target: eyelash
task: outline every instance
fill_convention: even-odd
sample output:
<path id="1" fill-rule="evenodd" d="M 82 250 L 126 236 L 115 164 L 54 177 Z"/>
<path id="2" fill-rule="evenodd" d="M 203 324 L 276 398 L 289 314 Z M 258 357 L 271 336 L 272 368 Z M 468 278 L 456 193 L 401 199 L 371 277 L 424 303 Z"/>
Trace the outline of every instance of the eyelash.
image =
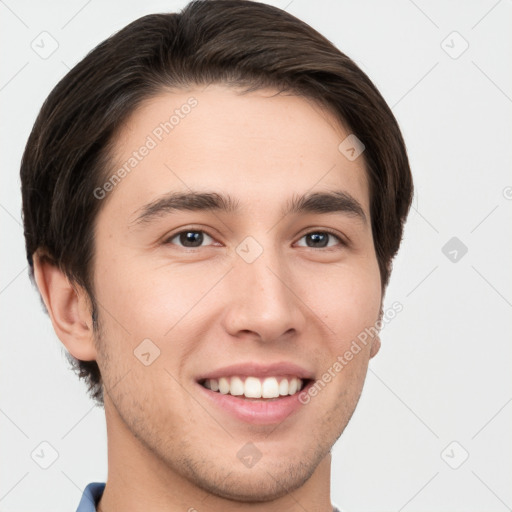
<path id="1" fill-rule="evenodd" d="M 305 237 L 312 234 L 327 234 L 333 237 L 338 241 L 340 246 L 344 247 L 348 245 L 339 235 L 332 231 L 326 228 L 322 229 L 312 230 L 308 232 L 303 234 L 299 239 L 300 240 Z M 204 233 L 215 241 L 215 238 L 206 231 L 202 229 L 189 228 L 173 234 L 164 241 L 164 245 L 176 245 L 171 243 L 171 241 L 183 233 L 187 233 L 191 232 L 196 233 Z M 321 249 L 329 251 L 330 250 L 336 250 L 336 247 L 322 247 L 318 248 L 312 247 L 307 247 L 305 248 L 316 250 Z M 193 250 L 202 248 L 204 246 L 196 247 L 187 247 L 177 246 L 183 249 Z"/>

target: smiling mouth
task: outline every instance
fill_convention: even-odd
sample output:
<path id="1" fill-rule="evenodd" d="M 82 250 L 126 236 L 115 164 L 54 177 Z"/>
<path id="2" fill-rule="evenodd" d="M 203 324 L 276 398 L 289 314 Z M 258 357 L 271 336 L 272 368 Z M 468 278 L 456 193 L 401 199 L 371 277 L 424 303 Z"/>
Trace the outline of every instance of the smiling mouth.
<path id="1" fill-rule="evenodd" d="M 304 379 L 294 376 L 273 376 L 264 378 L 260 378 L 251 376 L 237 376 L 221 377 L 217 379 L 200 379 L 199 384 L 213 392 L 222 394 L 229 395 L 243 399 L 255 401 L 273 401 L 281 399 L 288 396 L 295 395 L 312 381 L 312 379 Z"/>

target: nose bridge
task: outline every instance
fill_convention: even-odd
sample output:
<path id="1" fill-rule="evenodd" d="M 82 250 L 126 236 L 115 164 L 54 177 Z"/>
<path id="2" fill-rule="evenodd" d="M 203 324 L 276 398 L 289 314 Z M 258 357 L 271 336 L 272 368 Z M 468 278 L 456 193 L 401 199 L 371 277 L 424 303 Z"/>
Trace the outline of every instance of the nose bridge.
<path id="1" fill-rule="evenodd" d="M 290 273 L 284 254 L 275 246 L 271 244 L 270 237 L 265 238 L 268 242 L 264 245 L 252 237 L 247 237 L 236 249 L 237 254 L 235 259 L 230 292 L 232 299 L 227 317 L 227 328 L 233 335 L 238 331 L 251 331 L 257 334 L 263 339 L 271 340 L 280 337 L 291 329 L 298 330 L 302 328 L 302 313 L 299 306 L 299 301 L 292 291 L 294 285 L 290 282 Z"/>

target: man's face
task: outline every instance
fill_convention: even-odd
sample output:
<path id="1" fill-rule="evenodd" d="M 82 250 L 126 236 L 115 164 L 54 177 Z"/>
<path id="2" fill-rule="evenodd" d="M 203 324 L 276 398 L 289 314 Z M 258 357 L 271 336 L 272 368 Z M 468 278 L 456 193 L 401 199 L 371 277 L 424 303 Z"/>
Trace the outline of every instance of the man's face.
<path id="1" fill-rule="evenodd" d="M 378 349 L 378 341 L 370 341 L 305 404 L 301 404 L 296 393 L 285 398 L 251 399 L 205 388 L 202 379 L 209 376 L 226 377 L 229 384 L 234 375 L 275 392 L 276 382 L 284 393 L 283 377 L 308 376 L 302 386 L 315 384 L 350 347 L 359 334 L 378 320 L 381 301 L 381 282 L 371 231 L 368 182 L 362 156 L 350 162 L 337 148 L 348 135 L 329 114 L 302 97 L 278 95 L 269 90 L 240 95 L 228 87 L 211 86 L 205 90 L 166 92 L 148 101 L 129 118 L 117 140 L 113 174 L 138 152 L 136 164 L 108 195 L 96 222 L 94 283 L 102 328 L 97 359 L 105 384 L 105 408 L 111 443 L 128 454 L 137 453 L 163 481 L 170 470 L 208 491 L 234 499 L 272 499 L 301 486 L 313 474 L 349 421 L 361 393 L 369 359 Z M 147 205 L 171 193 L 195 193 L 229 195 L 237 205 L 236 211 L 217 209 L 169 209 L 137 221 Z M 360 204 L 367 220 L 351 211 L 286 210 L 293 199 L 303 195 L 341 192 L 351 195 Z M 181 112 L 168 134 L 159 125 L 169 120 L 175 109 Z M 301 368 L 272 368 L 268 366 L 285 362 Z M 179 110 L 193 96 L 198 104 Z M 255 365 L 224 370 L 228 365 Z M 151 149 L 138 151 L 143 144 Z"/>

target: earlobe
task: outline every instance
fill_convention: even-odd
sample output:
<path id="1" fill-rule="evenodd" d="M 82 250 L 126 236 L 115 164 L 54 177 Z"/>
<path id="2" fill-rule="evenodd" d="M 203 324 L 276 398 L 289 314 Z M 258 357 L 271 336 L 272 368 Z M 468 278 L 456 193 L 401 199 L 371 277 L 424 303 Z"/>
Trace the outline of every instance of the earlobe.
<path id="1" fill-rule="evenodd" d="M 370 358 L 372 358 L 377 354 L 380 349 L 381 343 L 380 337 L 378 336 L 377 336 L 373 339 L 370 351 Z"/>
<path id="2" fill-rule="evenodd" d="M 80 288 L 75 290 L 65 273 L 46 258 L 42 257 L 36 253 L 34 257 L 34 276 L 54 329 L 58 337 L 71 355 L 80 360 L 88 361 L 96 359 L 96 353 L 91 314 L 89 310 L 86 292 Z"/>

